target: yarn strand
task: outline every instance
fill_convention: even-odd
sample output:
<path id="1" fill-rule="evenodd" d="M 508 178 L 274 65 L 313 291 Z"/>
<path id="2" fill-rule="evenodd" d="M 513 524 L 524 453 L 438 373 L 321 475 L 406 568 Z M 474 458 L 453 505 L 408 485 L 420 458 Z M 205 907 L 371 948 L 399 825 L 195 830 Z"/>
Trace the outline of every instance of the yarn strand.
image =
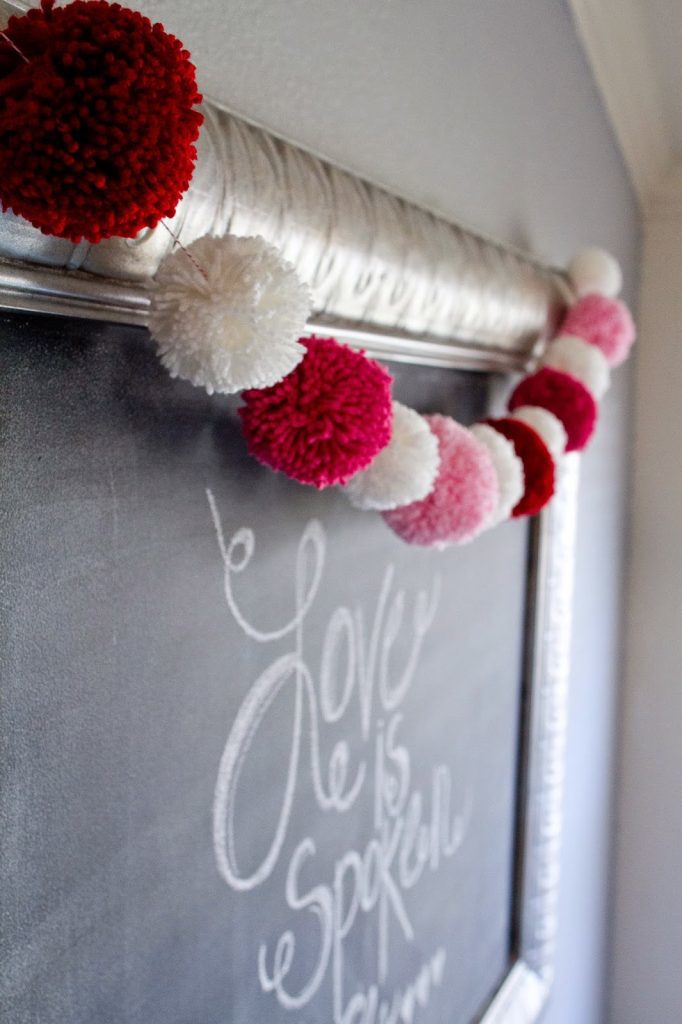
<path id="1" fill-rule="evenodd" d="M 203 277 L 208 284 L 209 279 L 206 270 L 200 265 L 189 251 L 183 244 L 175 233 L 171 229 L 165 221 L 161 220 L 159 223 L 169 234 L 173 240 L 174 244 L 180 249 L 194 267 Z"/>
<path id="2" fill-rule="evenodd" d="M 31 62 L 29 60 L 21 50 L 4 31 L 0 31 L 0 35 L 8 44 L 27 64 Z"/>

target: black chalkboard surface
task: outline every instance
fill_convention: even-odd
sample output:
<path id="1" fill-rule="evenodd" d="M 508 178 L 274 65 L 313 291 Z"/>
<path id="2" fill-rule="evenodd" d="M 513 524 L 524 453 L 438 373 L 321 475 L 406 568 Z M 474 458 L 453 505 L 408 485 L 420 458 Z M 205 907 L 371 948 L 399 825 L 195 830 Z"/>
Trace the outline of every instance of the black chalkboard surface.
<path id="1" fill-rule="evenodd" d="M 340 493 L 307 490 L 256 465 L 245 453 L 232 402 L 167 378 L 141 329 L 19 315 L 0 320 L 2 603 L 0 1018 L 16 1024 L 471 1024 L 510 966 L 514 827 L 527 532 L 521 523 L 500 526 L 469 546 L 437 554 L 408 548 L 377 517 L 353 510 Z M 489 381 L 483 376 L 435 369 L 396 367 L 396 395 L 423 411 L 446 411 L 467 422 L 485 411 Z"/>

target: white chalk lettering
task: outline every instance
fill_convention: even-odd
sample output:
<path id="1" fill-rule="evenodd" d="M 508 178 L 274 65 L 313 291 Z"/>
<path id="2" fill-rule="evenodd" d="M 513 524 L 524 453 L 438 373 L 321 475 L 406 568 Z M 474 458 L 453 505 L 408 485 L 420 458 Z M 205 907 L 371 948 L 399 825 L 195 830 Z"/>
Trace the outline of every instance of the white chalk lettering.
<path id="1" fill-rule="evenodd" d="M 306 1008 L 326 983 L 331 994 L 330 1019 L 336 1024 L 412 1024 L 443 980 L 446 952 L 439 948 L 407 985 L 387 991 L 390 951 L 396 942 L 413 943 L 416 937 L 407 896 L 428 873 L 433 874 L 458 853 L 467 836 L 473 809 L 471 788 L 454 779 L 449 763 L 434 763 L 426 778 L 413 767 L 405 703 L 417 677 L 421 649 L 438 611 L 441 584 L 438 576 L 413 595 L 396 586 L 394 566 L 387 566 L 370 617 L 362 606 L 339 605 L 329 614 L 316 672 L 306 653 L 306 626 L 322 584 L 326 553 L 325 535 L 319 522 L 311 521 L 302 533 L 293 567 L 293 606 L 286 620 L 271 628 L 251 620 L 239 595 L 239 580 L 257 556 L 254 531 L 242 527 L 226 542 L 215 496 L 206 491 L 223 567 L 223 587 L 228 613 L 251 642 L 272 648 L 272 662 L 250 685 L 230 729 L 218 768 L 213 805 L 213 842 L 217 868 L 225 883 L 237 892 L 250 893 L 268 880 L 281 862 L 287 867 L 282 904 L 293 914 L 291 926 L 262 942 L 253 957 L 260 989 L 288 1011 Z M 266 852 L 255 856 L 240 840 L 240 820 L 246 802 L 237 799 L 246 764 L 260 756 L 274 715 L 288 751 L 282 773 L 277 813 L 266 823 Z M 293 810 L 308 792 L 316 815 L 348 815 L 361 799 L 371 811 L 369 836 L 341 851 L 330 866 L 328 851 L 322 858 L 312 837 L 292 834 Z M 378 942 L 374 969 L 367 963 L 367 988 L 357 990 L 348 980 L 357 974 L 347 969 L 353 935 L 371 917 Z"/>

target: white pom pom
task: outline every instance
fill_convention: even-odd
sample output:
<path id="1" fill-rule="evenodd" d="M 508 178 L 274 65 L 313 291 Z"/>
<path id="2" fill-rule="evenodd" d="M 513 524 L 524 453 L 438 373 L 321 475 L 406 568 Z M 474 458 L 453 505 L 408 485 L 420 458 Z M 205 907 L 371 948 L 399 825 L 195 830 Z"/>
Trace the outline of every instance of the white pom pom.
<path id="1" fill-rule="evenodd" d="M 596 293 L 609 297 L 616 297 L 622 289 L 622 273 L 619 263 L 607 252 L 598 248 L 587 248 L 578 252 L 570 262 L 568 268 L 568 275 L 576 291 L 579 296 Z"/>
<path id="2" fill-rule="evenodd" d="M 610 386 L 610 366 L 603 352 L 596 346 L 589 343 L 578 337 L 563 334 L 549 344 L 541 359 L 541 364 L 569 374 L 581 381 L 597 401 L 601 399 Z"/>
<path id="3" fill-rule="evenodd" d="M 204 236 L 189 245 L 186 251 L 179 249 L 163 261 L 153 282 L 149 326 L 158 346 L 161 361 L 171 374 L 205 387 L 208 392 L 232 393 L 249 388 L 263 388 L 275 384 L 294 369 L 307 350 L 298 342 L 310 312 L 310 295 L 291 265 L 281 257 L 277 250 L 259 237 L 238 237 L 228 235 L 220 238 Z"/>
<path id="4" fill-rule="evenodd" d="M 393 413 L 392 436 L 389 444 L 375 458 L 367 469 L 356 474 L 342 489 L 356 508 L 367 510 L 389 510 L 421 500 L 429 494 L 436 480 L 440 463 L 438 442 L 425 419 L 415 411 L 395 401 L 392 403 Z"/>
<path id="5" fill-rule="evenodd" d="M 487 424 L 475 424 L 470 430 L 487 448 L 492 459 L 498 479 L 499 489 L 498 505 L 494 517 L 488 526 L 493 526 L 509 518 L 511 512 L 523 496 L 525 486 L 522 460 L 517 456 L 512 442 Z"/>
<path id="6" fill-rule="evenodd" d="M 564 453 L 567 442 L 567 433 L 561 421 L 550 411 L 538 406 L 527 405 L 516 408 L 512 414 L 512 418 L 522 421 L 535 430 L 544 442 L 556 463 Z"/>

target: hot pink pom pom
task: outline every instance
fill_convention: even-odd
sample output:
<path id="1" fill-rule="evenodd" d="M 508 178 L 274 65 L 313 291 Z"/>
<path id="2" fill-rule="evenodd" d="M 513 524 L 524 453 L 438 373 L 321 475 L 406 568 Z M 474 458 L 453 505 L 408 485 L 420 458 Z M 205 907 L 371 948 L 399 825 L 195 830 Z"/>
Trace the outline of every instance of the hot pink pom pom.
<path id="1" fill-rule="evenodd" d="M 365 468 L 390 441 L 392 428 L 391 376 L 380 364 L 330 338 L 311 337 L 301 340 L 308 350 L 300 364 L 280 382 L 270 387 L 242 392 L 245 404 L 239 412 L 250 453 L 261 462 L 301 483 L 323 488 L 335 484 L 344 484 L 357 472 Z"/>
<path id="2" fill-rule="evenodd" d="M 524 405 L 541 407 L 552 413 L 562 422 L 567 434 L 566 452 L 582 450 L 588 442 L 595 428 L 598 412 L 597 405 L 592 395 L 582 383 L 570 375 L 549 367 L 544 367 L 521 381 L 511 395 L 508 405 L 510 412 Z"/>
<path id="3" fill-rule="evenodd" d="M 439 444 L 440 470 L 433 489 L 424 500 L 383 513 L 385 521 L 400 537 L 409 543 L 429 547 L 442 547 L 448 544 L 463 543 L 472 539 L 490 522 L 497 508 L 499 486 L 493 462 L 485 445 L 468 430 L 447 416 L 431 415 L 425 417 Z"/>
<path id="4" fill-rule="evenodd" d="M 627 357 L 636 335 L 635 324 L 627 307 L 620 301 L 597 294 L 588 294 L 576 302 L 568 311 L 561 327 L 560 334 L 577 336 L 601 349 L 610 366 L 620 365 Z"/>

